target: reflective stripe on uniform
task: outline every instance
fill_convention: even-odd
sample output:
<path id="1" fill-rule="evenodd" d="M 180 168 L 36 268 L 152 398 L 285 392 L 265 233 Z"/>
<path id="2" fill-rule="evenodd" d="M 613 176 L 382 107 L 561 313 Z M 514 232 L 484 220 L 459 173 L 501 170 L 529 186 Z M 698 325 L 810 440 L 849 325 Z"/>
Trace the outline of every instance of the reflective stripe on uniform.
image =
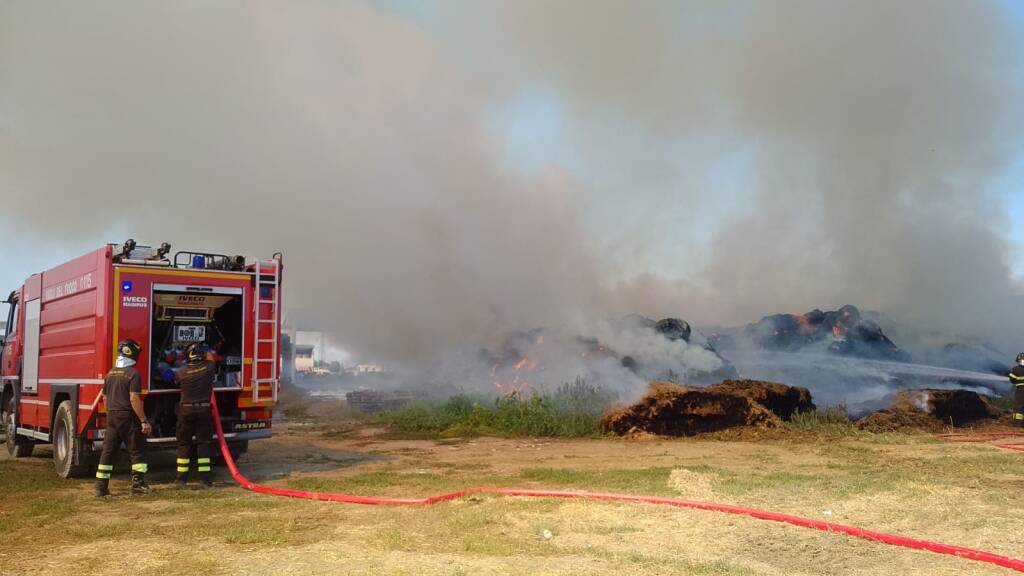
<path id="1" fill-rule="evenodd" d="M 1019 376 L 1013 373 L 1009 374 L 1010 379 L 1019 382 L 1024 382 L 1024 376 Z"/>
<path id="2" fill-rule="evenodd" d="M 176 470 L 177 472 L 182 473 L 186 473 L 189 471 L 189 467 L 187 465 L 185 466 L 178 466 Z"/>
<path id="3" fill-rule="evenodd" d="M 148 463 L 139 463 L 137 464 L 133 464 L 131 468 L 132 472 L 147 473 L 148 471 Z"/>
<path id="4" fill-rule="evenodd" d="M 212 459 L 208 458 L 198 458 L 196 463 L 200 465 L 205 464 L 210 464 Z"/>
<path id="5" fill-rule="evenodd" d="M 198 472 L 209 472 L 211 471 L 211 467 L 209 466 L 199 466 L 197 469 Z"/>
<path id="6" fill-rule="evenodd" d="M 178 465 L 182 465 L 182 464 L 186 465 L 190 463 L 190 459 L 186 458 L 177 458 L 176 462 Z"/>
<path id="7" fill-rule="evenodd" d="M 109 479 L 111 476 L 111 472 L 113 469 L 113 465 L 109 464 L 102 464 L 102 463 L 97 466 L 96 478 L 101 479 Z"/>
<path id="8" fill-rule="evenodd" d="M 1024 420 L 1024 413 L 1014 413 L 1013 418 L 1014 416 L 1014 420 Z"/>

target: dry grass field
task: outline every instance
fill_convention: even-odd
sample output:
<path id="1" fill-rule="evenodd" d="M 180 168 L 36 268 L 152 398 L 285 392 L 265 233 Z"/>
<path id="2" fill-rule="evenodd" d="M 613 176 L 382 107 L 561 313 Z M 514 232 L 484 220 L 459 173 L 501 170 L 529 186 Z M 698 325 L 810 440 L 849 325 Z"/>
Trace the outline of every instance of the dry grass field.
<path id="1" fill-rule="evenodd" d="M 386 508 L 301 501 L 253 494 L 234 486 L 224 469 L 219 469 L 215 489 L 174 491 L 169 454 L 155 455 L 154 495 L 94 500 L 91 481 L 56 479 L 44 446 L 32 458 L 21 460 L 0 459 L 0 575 L 177 574 L 612 574 L 751 575 L 994 575 L 1012 572 L 967 560 L 919 552 L 743 517 L 646 505 L 480 496 L 429 507 Z M 370 425 L 336 427 L 294 424 L 280 426 L 274 439 L 256 443 L 239 462 L 243 471 L 259 481 L 286 487 L 365 494 L 420 496 L 476 485 L 565 488 L 663 495 L 750 506 L 980 549 L 1016 557 L 1024 557 L 1024 503 L 1024 455 L 985 444 L 946 444 L 924 435 L 866 435 L 776 434 L 760 438 L 714 436 L 696 439 L 397 439 Z M 111 484 L 114 493 L 125 494 L 128 480 L 122 471 Z"/>

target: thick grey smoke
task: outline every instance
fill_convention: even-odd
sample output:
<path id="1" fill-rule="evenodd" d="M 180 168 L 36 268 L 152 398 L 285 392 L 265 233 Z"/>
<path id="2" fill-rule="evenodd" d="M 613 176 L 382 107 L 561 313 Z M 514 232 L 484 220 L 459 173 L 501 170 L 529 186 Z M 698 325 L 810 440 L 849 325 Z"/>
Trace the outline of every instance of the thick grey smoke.
<path id="1" fill-rule="evenodd" d="M 671 238 L 671 228 L 701 227 L 702 207 L 732 188 L 691 179 L 692 172 L 708 172 L 709 157 L 738 154 L 735 170 L 743 173 L 740 217 L 717 229 L 704 269 L 689 273 L 690 282 L 666 282 L 650 276 L 626 281 L 619 293 L 634 310 L 671 301 L 699 322 L 747 322 L 768 311 L 795 310 L 855 302 L 949 330 L 978 333 L 1005 343 L 1020 335 L 1018 323 L 1022 291 L 1008 270 L 1007 209 L 992 187 L 1022 151 L 1024 71 L 1022 32 L 1000 2 L 916 1 L 649 2 L 641 4 L 610 0 L 578 2 L 472 2 L 459 6 L 460 30 L 476 30 L 464 42 L 505 37 L 499 65 L 469 56 L 468 65 L 499 80 L 511 68 L 568 96 L 581 145 L 606 161 L 602 180 L 614 186 L 596 192 L 646 205 L 644 227 L 628 230 L 634 238 L 648 234 Z M 593 137 L 625 123 L 630 130 L 592 145 Z M 499 22 L 505 34 L 471 24 L 481 20 Z"/>
<path id="2" fill-rule="evenodd" d="M 579 235 L 574 178 L 556 168 L 531 181 L 501 169 L 500 151 L 480 126 L 481 103 L 441 60 L 429 39 L 406 23 L 366 6 L 328 2 L 163 3 L 129 1 L 104 3 L 105 9 L 78 4 L 6 3 L 0 17 L 0 179 L 6 235 L 60 236 L 72 242 L 95 237 L 97 228 L 116 227 L 145 242 L 171 241 L 178 248 L 264 254 L 284 250 L 288 301 L 311 325 L 333 330 L 348 348 L 385 360 L 415 360 L 457 344 L 484 340 L 502 330 L 561 322 L 593 309 L 598 276 Z"/>
<path id="3" fill-rule="evenodd" d="M 7 2 L 0 6 L 0 187 L 5 221 L 0 238 L 57 236 L 75 245 L 108 228 L 150 241 L 249 253 L 286 252 L 288 300 L 356 352 L 387 361 L 417 361 L 467 343 L 498 340 L 507 330 L 566 325 L 638 311 L 651 317 L 681 316 L 698 323 L 747 322 L 767 313 L 854 304 L 1007 343 L 1018 333 L 1021 286 L 1013 284 L 1007 263 L 1006 216 L 991 187 L 1023 148 L 1021 37 L 996 1 L 700 2 L 541 1 L 442 3 L 427 32 L 396 15 L 365 5 L 328 2 L 124 2 L 102 4 Z M 501 151 L 479 120 L 488 106 L 531 84 L 549 86 L 559 96 L 588 174 L 553 167 L 534 179 L 503 168 Z"/>
<path id="4" fill-rule="evenodd" d="M 725 361 L 706 346 L 707 342 L 700 333 L 693 333 L 689 342 L 682 339 L 671 340 L 650 326 L 627 320 L 620 321 L 593 320 L 574 322 L 564 326 L 537 329 L 507 335 L 499 345 L 489 350 L 469 347 L 439 356 L 436 361 L 416 366 L 413 373 L 401 373 L 396 380 L 406 386 L 411 382 L 432 384 L 439 391 L 463 390 L 472 392 L 525 393 L 550 391 L 581 378 L 589 384 L 617 394 L 624 400 L 633 400 L 645 389 L 650 381 L 671 379 L 684 384 L 707 384 L 709 374 L 723 369 Z"/>

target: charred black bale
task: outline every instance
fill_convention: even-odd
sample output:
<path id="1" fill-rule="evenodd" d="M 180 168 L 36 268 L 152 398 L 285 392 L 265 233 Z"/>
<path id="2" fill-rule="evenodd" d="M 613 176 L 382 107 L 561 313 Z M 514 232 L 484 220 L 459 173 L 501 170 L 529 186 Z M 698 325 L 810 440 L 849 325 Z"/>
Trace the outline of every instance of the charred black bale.
<path id="1" fill-rule="evenodd" d="M 885 335 L 878 323 L 862 317 L 860 311 L 855 306 L 847 305 L 835 311 L 823 311 L 816 309 L 802 315 L 780 314 L 766 317 L 754 324 L 748 325 L 744 332 L 755 344 L 764 349 L 790 352 L 813 351 L 816 347 L 819 351 L 849 356 L 897 361 L 908 361 L 910 357 Z"/>

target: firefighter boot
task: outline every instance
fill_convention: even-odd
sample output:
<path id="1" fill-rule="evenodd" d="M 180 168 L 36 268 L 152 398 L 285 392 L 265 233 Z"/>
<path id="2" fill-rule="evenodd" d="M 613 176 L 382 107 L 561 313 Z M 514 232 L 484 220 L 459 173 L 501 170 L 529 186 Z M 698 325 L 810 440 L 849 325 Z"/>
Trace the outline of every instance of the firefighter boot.
<path id="1" fill-rule="evenodd" d="M 142 473 L 133 473 L 131 477 L 131 495 L 145 495 L 150 493 L 151 491 L 145 480 L 145 475 Z"/>
<path id="2" fill-rule="evenodd" d="M 183 488 L 187 487 L 188 472 L 181 473 L 183 472 L 178 472 L 175 477 L 174 486 L 176 488 Z"/>
<path id="3" fill-rule="evenodd" d="M 213 484 L 210 477 L 211 476 L 210 472 L 203 472 L 199 474 L 199 483 L 202 488 L 210 488 Z"/>
<path id="4" fill-rule="evenodd" d="M 97 479 L 95 485 L 95 496 L 98 498 L 104 498 L 110 496 L 109 487 L 109 479 Z"/>

